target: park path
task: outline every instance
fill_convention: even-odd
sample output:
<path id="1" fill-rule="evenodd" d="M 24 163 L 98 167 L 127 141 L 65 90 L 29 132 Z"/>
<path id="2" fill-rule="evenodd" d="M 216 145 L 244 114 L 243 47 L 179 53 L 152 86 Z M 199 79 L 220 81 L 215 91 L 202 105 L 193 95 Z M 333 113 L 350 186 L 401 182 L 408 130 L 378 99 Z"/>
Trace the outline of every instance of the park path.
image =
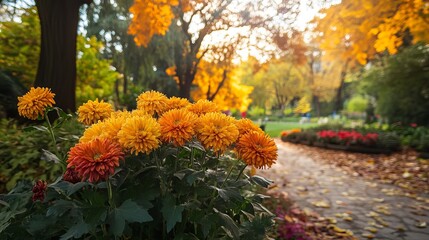
<path id="1" fill-rule="evenodd" d="M 309 209 L 326 218 L 330 218 L 340 228 L 351 230 L 357 239 L 384 239 L 429 240 L 429 196 L 419 196 L 407 194 L 397 187 L 363 179 L 350 175 L 338 168 L 315 161 L 306 155 L 304 151 L 299 150 L 286 143 L 276 139 L 279 157 L 276 164 L 270 170 L 262 170 L 257 173 L 273 180 L 275 185 L 270 191 L 285 192 L 303 209 Z"/>

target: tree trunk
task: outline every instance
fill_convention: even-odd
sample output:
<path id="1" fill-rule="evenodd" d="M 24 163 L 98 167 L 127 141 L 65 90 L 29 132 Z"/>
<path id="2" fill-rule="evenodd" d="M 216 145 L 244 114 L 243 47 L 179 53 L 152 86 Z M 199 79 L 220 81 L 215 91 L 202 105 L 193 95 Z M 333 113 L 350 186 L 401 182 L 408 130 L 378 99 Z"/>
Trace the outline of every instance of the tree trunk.
<path id="1" fill-rule="evenodd" d="M 335 102 L 335 110 L 338 115 L 343 108 L 343 94 L 345 86 L 345 79 L 347 74 L 348 68 L 349 60 L 347 60 L 341 72 L 340 77 L 340 85 L 337 91 Z"/>
<path id="2" fill-rule="evenodd" d="M 56 105 L 66 111 L 72 112 L 76 111 L 75 101 L 76 75 L 76 46 L 77 30 L 79 18 L 79 9 L 82 4 L 91 2 L 90 1 L 76 0 L 36 0 L 36 4 L 40 21 L 41 29 L 41 47 L 38 68 L 35 82 L 35 86 L 51 88 L 52 92 L 56 93 L 55 97 Z"/>

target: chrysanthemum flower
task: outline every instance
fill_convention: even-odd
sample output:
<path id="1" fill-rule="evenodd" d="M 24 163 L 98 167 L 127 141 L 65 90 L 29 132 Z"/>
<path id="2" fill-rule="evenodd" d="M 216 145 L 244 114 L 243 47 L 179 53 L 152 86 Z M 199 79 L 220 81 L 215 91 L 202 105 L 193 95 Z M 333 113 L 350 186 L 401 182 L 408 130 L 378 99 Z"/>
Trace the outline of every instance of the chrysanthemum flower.
<path id="1" fill-rule="evenodd" d="M 110 117 L 124 117 L 126 118 L 131 117 L 131 112 L 130 112 L 126 110 L 121 111 L 120 109 L 120 111 L 116 111 L 112 112 Z"/>
<path id="2" fill-rule="evenodd" d="M 113 108 L 111 104 L 107 103 L 102 100 L 99 102 L 97 98 L 95 101 L 90 100 L 86 103 L 82 105 L 78 108 L 78 121 L 79 121 L 86 125 L 90 125 L 98 122 L 110 117 L 111 113 L 113 112 Z"/>
<path id="3" fill-rule="evenodd" d="M 188 99 L 176 97 L 172 97 L 168 99 L 167 106 L 167 112 L 168 110 L 184 108 L 190 105 L 191 104 L 188 100 Z"/>
<path id="4" fill-rule="evenodd" d="M 216 113 L 212 112 L 204 115 L 199 119 L 197 126 L 197 136 L 199 140 L 206 149 L 212 149 L 216 152 L 223 152 L 229 146 L 236 141 L 239 133 L 237 128 L 234 123 L 234 119 L 222 113 Z"/>
<path id="5" fill-rule="evenodd" d="M 161 134 L 160 131 L 160 125 L 155 119 L 147 115 L 142 117 L 136 116 L 129 118 L 126 120 L 118 134 L 118 138 L 120 143 L 125 149 L 129 149 L 131 152 L 136 154 L 141 153 L 149 153 L 154 149 L 158 148 L 160 143 L 159 138 Z"/>
<path id="6" fill-rule="evenodd" d="M 101 180 L 105 180 L 114 173 L 115 167 L 119 167 L 119 161 L 124 159 L 124 154 L 120 146 L 109 139 L 96 139 L 92 141 L 84 143 L 79 143 L 70 149 L 69 154 L 67 167 L 69 168 L 73 167 L 78 174 L 83 180 L 88 179 L 92 184 Z"/>
<path id="7" fill-rule="evenodd" d="M 160 115 L 167 109 L 168 105 L 167 106 L 168 99 L 165 95 L 159 92 L 155 91 L 148 91 L 139 95 L 137 99 L 137 109 L 146 111 L 148 114 L 152 115 L 155 113 L 159 115 Z"/>
<path id="8" fill-rule="evenodd" d="M 236 146 L 236 150 L 239 158 L 243 160 L 247 165 L 253 166 L 260 169 L 269 168 L 274 164 L 277 158 L 277 147 L 274 141 L 270 137 L 263 133 L 254 131 L 248 133 L 241 136 Z"/>
<path id="9" fill-rule="evenodd" d="M 190 112 L 183 108 L 181 109 L 174 109 L 164 113 L 158 121 L 161 127 L 161 140 L 165 142 L 172 142 L 176 146 L 183 146 L 187 141 L 191 140 L 195 133 L 194 127 L 196 123 L 198 117 L 194 114 Z"/>
<path id="10" fill-rule="evenodd" d="M 23 97 L 18 97 L 18 111 L 19 115 L 27 118 L 32 120 L 36 120 L 39 116 L 44 117 L 44 112 L 47 107 L 51 107 L 55 104 L 54 97 L 56 95 L 49 90 L 51 89 L 38 87 L 36 88 L 32 87 L 29 92 L 22 96 Z"/>
<path id="11" fill-rule="evenodd" d="M 239 131 L 239 135 L 241 136 L 249 132 L 254 131 L 255 131 L 263 133 L 262 129 L 255 125 L 252 120 L 245 118 L 244 119 L 236 120 L 235 123 Z"/>
<path id="12" fill-rule="evenodd" d="M 147 115 L 151 116 L 153 114 L 148 114 L 145 110 L 135 109 L 137 110 L 133 110 L 131 113 L 131 117 L 135 116 L 144 117 L 142 116 L 147 116 Z"/>
<path id="13" fill-rule="evenodd" d="M 38 180 L 35 184 L 32 189 L 33 194 L 32 197 L 32 201 L 34 202 L 38 200 L 43 201 L 45 196 L 46 188 L 47 190 L 47 184 L 46 182 L 42 180 Z"/>
<path id="14" fill-rule="evenodd" d="M 88 142 L 93 140 L 97 138 L 102 138 L 105 130 L 106 129 L 106 125 L 105 122 L 99 122 L 97 123 L 92 125 L 85 130 L 82 137 L 79 140 L 79 142 L 83 143 L 84 142 Z"/>
<path id="15" fill-rule="evenodd" d="M 73 184 L 81 181 L 81 177 L 80 179 L 78 172 L 73 168 L 67 168 L 64 174 L 63 175 L 63 180 L 68 182 L 73 183 Z"/>
<path id="16" fill-rule="evenodd" d="M 197 102 L 188 106 L 187 109 L 191 112 L 195 113 L 196 115 L 201 116 L 207 113 L 214 112 L 220 112 L 220 111 L 217 105 L 214 103 L 210 101 L 206 100 L 198 100 Z"/>

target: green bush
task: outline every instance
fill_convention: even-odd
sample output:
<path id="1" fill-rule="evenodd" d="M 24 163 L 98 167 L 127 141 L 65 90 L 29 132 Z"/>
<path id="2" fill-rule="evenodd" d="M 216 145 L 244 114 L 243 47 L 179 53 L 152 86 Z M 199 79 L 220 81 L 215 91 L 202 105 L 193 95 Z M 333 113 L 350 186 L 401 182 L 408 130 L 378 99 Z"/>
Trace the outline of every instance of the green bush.
<path id="1" fill-rule="evenodd" d="M 9 191 L 14 187 L 18 180 L 25 180 L 42 179 L 50 181 L 54 180 L 62 170 L 59 166 L 53 165 L 45 160 L 45 149 L 54 153 L 51 140 L 46 131 L 46 126 L 35 126 L 29 125 L 24 127 L 11 120 L 1 119 L 0 122 L 0 192 Z M 81 125 L 77 123 L 75 119 L 71 119 L 67 123 L 54 129 L 55 132 L 58 137 L 58 144 L 61 149 L 68 149 L 76 143 L 83 129 Z M 61 153 L 64 158 L 67 152 L 65 150 Z"/>

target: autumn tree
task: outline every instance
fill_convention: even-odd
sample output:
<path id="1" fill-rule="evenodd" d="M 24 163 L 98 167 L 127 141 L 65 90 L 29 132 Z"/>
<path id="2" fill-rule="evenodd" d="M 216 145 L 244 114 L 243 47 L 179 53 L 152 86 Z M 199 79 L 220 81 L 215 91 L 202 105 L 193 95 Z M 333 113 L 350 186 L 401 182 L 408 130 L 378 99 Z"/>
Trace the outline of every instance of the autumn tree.
<path id="1" fill-rule="evenodd" d="M 395 54 L 401 46 L 408 46 L 416 43 L 420 41 L 429 42 L 429 34 L 427 30 L 429 27 L 429 6 L 420 0 L 412 1 L 405 0 L 395 1 L 382 0 L 378 1 L 364 0 L 356 1 L 346 0 L 321 11 L 321 15 L 313 20 L 316 25 L 315 32 L 319 35 L 315 40 L 319 42 L 321 51 L 327 61 L 334 61 L 337 69 L 342 69 L 339 75 L 340 81 L 337 89 L 335 106 L 336 111 L 341 110 L 344 99 L 344 94 L 345 80 L 348 73 L 371 60 L 386 54 Z"/>
<path id="2" fill-rule="evenodd" d="M 219 0 L 212 1 L 204 0 L 184 1 L 186 0 L 165 0 L 161 1 L 145 0 L 137 0 L 133 6 L 132 10 L 134 17 L 129 29 L 130 34 L 135 35 L 135 40 L 138 45 L 146 46 L 154 34 L 165 34 L 168 29 L 168 25 L 173 22 L 172 26 L 175 30 L 169 29 L 175 32 L 176 43 L 174 51 L 176 71 L 178 82 L 180 96 L 190 98 L 191 87 L 198 69 L 198 65 L 207 53 L 209 44 L 203 42 L 217 34 L 223 34 L 227 31 L 233 29 L 240 30 L 246 30 L 246 37 L 251 32 L 257 29 L 271 30 L 290 20 L 292 9 L 296 8 L 295 2 L 286 0 L 275 2 L 255 1 L 251 1 L 244 3 L 240 3 L 229 0 L 225 1 Z M 244 34 L 239 37 L 245 37 Z"/>

